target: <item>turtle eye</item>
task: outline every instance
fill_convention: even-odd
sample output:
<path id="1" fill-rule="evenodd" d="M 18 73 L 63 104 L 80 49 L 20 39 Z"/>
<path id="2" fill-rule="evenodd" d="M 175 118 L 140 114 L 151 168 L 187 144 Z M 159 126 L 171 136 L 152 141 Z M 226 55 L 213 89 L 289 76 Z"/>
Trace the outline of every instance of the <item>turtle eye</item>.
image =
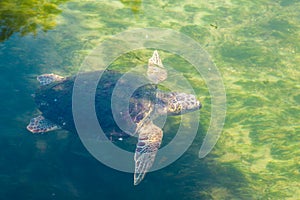
<path id="1" fill-rule="evenodd" d="M 178 104 L 177 111 L 181 111 L 182 109 L 182 107 L 183 106 L 179 105 Z"/>

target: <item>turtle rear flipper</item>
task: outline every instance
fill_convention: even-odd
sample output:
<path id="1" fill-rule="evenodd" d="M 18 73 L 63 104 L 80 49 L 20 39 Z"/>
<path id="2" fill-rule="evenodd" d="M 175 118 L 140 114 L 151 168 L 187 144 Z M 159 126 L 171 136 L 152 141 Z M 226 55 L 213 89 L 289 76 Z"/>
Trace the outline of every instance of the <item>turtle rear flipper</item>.
<path id="1" fill-rule="evenodd" d="M 56 81 L 60 81 L 64 79 L 64 77 L 51 73 L 52 74 L 43 74 L 37 77 L 37 79 L 42 86 L 45 85 L 47 85 L 51 83 Z"/>
<path id="2" fill-rule="evenodd" d="M 60 127 L 49 120 L 44 118 L 44 117 L 40 115 L 41 116 L 36 117 L 31 119 L 29 125 L 28 123 L 27 130 L 28 130 L 33 133 L 42 133 L 54 130 L 61 128 Z"/>

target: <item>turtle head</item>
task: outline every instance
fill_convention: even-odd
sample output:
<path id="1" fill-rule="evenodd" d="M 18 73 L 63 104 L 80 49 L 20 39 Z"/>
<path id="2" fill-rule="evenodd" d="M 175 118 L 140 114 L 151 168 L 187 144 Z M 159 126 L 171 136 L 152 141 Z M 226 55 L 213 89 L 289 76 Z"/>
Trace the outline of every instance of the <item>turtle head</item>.
<path id="1" fill-rule="evenodd" d="M 170 92 L 172 93 L 168 93 L 167 98 L 167 113 L 171 115 L 179 115 L 190 112 L 195 111 L 201 108 L 202 107 L 201 103 L 197 100 L 196 96 L 191 94 L 182 93 L 174 92 Z"/>

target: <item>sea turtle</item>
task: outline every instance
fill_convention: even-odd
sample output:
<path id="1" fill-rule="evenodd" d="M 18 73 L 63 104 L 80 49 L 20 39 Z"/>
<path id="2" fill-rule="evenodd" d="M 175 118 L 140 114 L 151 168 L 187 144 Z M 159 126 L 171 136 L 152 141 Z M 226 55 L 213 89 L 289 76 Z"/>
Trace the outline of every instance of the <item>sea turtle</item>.
<path id="1" fill-rule="evenodd" d="M 108 137 L 114 137 L 121 138 L 132 135 L 137 135 L 138 137 L 134 158 L 135 162 L 134 185 L 139 184 L 151 167 L 161 143 L 163 135 L 163 130 L 153 123 L 153 117 L 163 114 L 178 115 L 197 110 L 201 108 L 201 104 L 194 95 L 190 94 L 175 92 L 165 92 L 158 89 L 157 84 L 167 78 L 167 72 L 162 63 L 157 51 L 154 51 L 153 56 L 149 59 L 148 66 L 147 77 L 152 83 L 144 85 L 135 90 L 130 99 L 129 104 L 129 112 L 130 116 L 121 116 L 119 117 L 129 118 L 135 124 L 134 131 L 125 133 L 117 126 L 112 114 L 111 99 L 114 88 L 119 81 L 122 74 L 116 71 L 108 70 L 104 70 L 100 80 L 98 83 L 95 96 L 95 108 L 97 117 L 102 129 Z M 27 127 L 28 130 L 33 133 L 42 133 L 61 128 L 68 130 L 72 132 L 76 132 L 72 111 L 72 95 L 74 83 L 76 76 L 64 77 L 53 74 L 46 74 L 36 77 L 41 86 L 34 95 L 35 101 L 42 114 L 32 119 Z M 85 72 L 81 74 L 88 83 L 89 77 L 93 76 L 96 72 Z M 122 80 L 122 85 L 126 88 L 127 81 Z"/>

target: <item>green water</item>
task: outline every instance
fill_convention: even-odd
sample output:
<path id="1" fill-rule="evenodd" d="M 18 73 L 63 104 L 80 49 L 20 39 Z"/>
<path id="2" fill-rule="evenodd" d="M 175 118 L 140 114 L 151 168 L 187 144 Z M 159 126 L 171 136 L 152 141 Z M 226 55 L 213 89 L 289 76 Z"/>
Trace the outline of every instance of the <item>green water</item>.
<path id="1" fill-rule="evenodd" d="M 300 2 L 293 0 L 261 0 L 257 1 L 227 0 L 203 2 L 195 0 L 177 1 L 66 1 L 6 1 L 0 1 L 0 93 L 1 98 L 0 127 L 0 143 L 1 147 L 0 166 L 0 199 L 179 199 L 300 199 L 300 123 L 300 66 Z M 226 90 L 227 102 L 227 112 L 225 125 L 218 143 L 210 154 L 203 159 L 198 159 L 198 152 L 210 122 L 210 98 L 206 85 L 190 64 L 175 55 L 164 54 L 164 62 L 182 73 L 190 82 L 203 105 L 199 131 L 192 145 L 184 155 L 171 165 L 161 170 L 148 174 L 143 182 L 137 188 L 132 185 L 132 174 L 115 171 L 103 165 L 87 153 L 77 136 L 62 130 L 40 135 L 32 135 L 25 128 L 32 116 L 36 116 L 38 112 L 31 95 L 38 86 L 35 79 L 37 75 L 51 72 L 66 76 L 76 74 L 84 58 L 100 43 L 113 35 L 131 28 L 156 27 L 173 29 L 189 36 L 199 43 L 209 54 L 221 73 Z M 140 50 L 131 52 L 117 59 L 112 65 L 118 68 L 141 64 L 147 61 L 150 50 Z M 166 135 L 172 135 L 173 129 L 178 123 L 178 118 L 168 119 L 165 129 Z"/>

